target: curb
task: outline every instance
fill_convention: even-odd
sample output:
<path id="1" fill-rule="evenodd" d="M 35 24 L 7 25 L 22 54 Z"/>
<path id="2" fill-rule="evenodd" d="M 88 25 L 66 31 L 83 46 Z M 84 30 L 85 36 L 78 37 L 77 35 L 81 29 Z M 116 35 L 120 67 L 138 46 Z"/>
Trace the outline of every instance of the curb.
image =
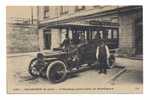
<path id="1" fill-rule="evenodd" d="M 11 54 L 7 54 L 7 57 L 13 57 L 26 56 L 34 56 L 39 52 L 31 52 L 29 53 L 21 53 Z"/>
<path id="2" fill-rule="evenodd" d="M 121 75 L 128 70 L 124 67 L 123 69 L 114 75 L 104 83 L 110 83 L 108 82 L 114 81 Z"/>
<path id="3" fill-rule="evenodd" d="M 125 58 L 133 60 L 143 60 L 143 58 L 130 57 L 128 57 L 116 56 L 118 58 Z"/>

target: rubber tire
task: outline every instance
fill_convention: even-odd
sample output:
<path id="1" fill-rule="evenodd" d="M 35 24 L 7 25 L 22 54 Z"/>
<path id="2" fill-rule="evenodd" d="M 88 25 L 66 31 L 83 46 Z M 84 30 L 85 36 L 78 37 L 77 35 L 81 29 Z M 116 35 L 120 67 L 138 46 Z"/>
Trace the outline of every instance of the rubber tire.
<path id="1" fill-rule="evenodd" d="M 48 79 L 51 83 L 59 83 L 65 81 L 67 77 L 66 78 L 67 74 L 67 69 L 65 64 L 63 64 L 65 63 L 59 60 L 55 60 L 57 61 L 54 61 L 48 65 L 47 72 L 46 70 L 46 75 Z M 51 73 L 52 69 L 56 64 L 59 64 L 63 66 L 65 71 L 65 73 L 60 80 L 56 80 L 58 81 L 52 79 L 51 77 Z"/>
<path id="2" fill-rule="evenodd" d="M 29 65 L 28 70 L 29 74 L 34 77 L 38 77 L 38 75 L 33 74 L 31 68 L 32 63 L 38 59 L 35 58 L 33 59 L 32 59 Z"/>
<path id="3" fill-rule="evenodd" d="M 116 60 L 115 56 L 113 55 L 111 55 L 109 59 L 109 64 L 110 64 L 108 68 L 113 68 L 115 64 Z M 113 59 L 113 63 L 112 61 Z"/>

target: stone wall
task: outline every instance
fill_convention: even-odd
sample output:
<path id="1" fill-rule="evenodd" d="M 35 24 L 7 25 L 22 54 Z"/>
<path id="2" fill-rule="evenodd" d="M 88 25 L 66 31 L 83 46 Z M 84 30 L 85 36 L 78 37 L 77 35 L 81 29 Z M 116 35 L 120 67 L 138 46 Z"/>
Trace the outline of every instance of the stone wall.
<path id="1" fill-rule="evenodd" d="M 29 27 L 13 26 L 11 25 L 12 26 L 7 25 L 7 37 L 6 35 L 7 41 L 7 53 L 20 53 L 29 52 L 33 52 L 38 51 L 38 36 L 37 29 L 34 25 L 34 27 L 31 27 L 33 26 Z"/>

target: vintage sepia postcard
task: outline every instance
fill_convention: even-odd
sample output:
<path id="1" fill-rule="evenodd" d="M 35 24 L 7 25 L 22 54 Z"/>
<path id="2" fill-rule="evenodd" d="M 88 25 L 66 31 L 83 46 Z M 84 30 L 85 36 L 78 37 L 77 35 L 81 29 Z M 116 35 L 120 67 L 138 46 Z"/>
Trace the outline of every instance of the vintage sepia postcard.
<path id="1" fill-rule="evenodd" d="M 41 94 L 50 93 L 90 93 L 94 94 L 105 93 L 143 93 L 143 7 L 139 5 L 129 6 L 121 6 L 101 5 L 85 6 L 87 5 L 80 6 L 76 5 L 72 6 L 56 6 L 46 5 L 44 6 L 7 6 L 6 10 L 7 56 L 7 93 L 15 94 L 16 93 L 43 93 Z"/>

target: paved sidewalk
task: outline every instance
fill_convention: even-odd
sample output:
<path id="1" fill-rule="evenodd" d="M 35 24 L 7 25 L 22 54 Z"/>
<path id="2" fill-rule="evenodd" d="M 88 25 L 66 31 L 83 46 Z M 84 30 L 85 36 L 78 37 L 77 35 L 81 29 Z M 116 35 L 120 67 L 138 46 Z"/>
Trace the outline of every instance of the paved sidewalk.
<path id="1" fill-rule="evenodd" d="M 117 85 L 122 84 L 137 84 L 135 85 L 139 84 L 139 85 L 141 84 L 142 86 L 143 82 L 143 60 L 128 59 L 126 58 L 117 58 L 117 65 L 119 65 L 126 66 L 126 70 L 127 68 L 126 72 L 119 77 L 114 81 L 112 83 Z"/>

